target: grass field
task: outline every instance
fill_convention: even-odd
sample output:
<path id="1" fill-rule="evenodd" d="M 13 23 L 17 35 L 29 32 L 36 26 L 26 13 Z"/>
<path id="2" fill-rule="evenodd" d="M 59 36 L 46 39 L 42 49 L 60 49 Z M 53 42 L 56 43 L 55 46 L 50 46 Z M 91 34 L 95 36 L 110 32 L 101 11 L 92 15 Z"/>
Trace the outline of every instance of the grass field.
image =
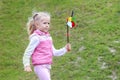
<path id="1" fill-rule="evenodd" d="M 0 80 L 37 80 L 36 76 L 35 76 L 34 72 L 30 73 L 23 72 L 23 68 L 22 59 L 24 51 L 29 42 L 27 33 L 26 28 L 26 24 L 28 19 L 31 15 L 32 11 L 46 11 L 51 13 L 51 28 L 50 32 L 53 38 L 54 44 L 56 48 L 60 48 L 64 46 L 66 43 L 66 35 L 65 37 L 66 31 L 66 18 L 70 15 L 72 10 L 74 10 L 74 14 L 76 18 L 77 27 L 73 29 L 70 29 L 70 42 L 72 46 L 72 51 L 61 57 L 54 57 L 54 62 L 52 66 L 51 74 L 52 80 L 120 80 L 120 0 L 0 0 Z"/>

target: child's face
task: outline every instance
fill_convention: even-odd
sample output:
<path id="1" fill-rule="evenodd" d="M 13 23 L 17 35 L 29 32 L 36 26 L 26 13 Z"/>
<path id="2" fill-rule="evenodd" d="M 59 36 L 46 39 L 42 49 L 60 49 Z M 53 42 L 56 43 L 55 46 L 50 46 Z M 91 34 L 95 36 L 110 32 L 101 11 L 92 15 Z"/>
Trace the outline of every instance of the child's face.
<path id="1" fill-rule="evenodd" d="M 46 17 L 44 17 L 39 21 L 38 25 L 38 29 L 44 32 L 48 32 L 48 31 L 50 27 L 50 18 Z"/>

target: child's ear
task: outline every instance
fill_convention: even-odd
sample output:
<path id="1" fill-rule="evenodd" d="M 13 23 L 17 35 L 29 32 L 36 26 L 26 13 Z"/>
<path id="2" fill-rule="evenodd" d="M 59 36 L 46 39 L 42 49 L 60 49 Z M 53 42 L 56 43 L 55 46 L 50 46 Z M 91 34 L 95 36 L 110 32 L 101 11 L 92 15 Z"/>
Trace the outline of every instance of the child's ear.
<path id="1" fill-rule="evenodd" d="M 38 26 L 38 23 L 34 23 L 35 26 Z"/>

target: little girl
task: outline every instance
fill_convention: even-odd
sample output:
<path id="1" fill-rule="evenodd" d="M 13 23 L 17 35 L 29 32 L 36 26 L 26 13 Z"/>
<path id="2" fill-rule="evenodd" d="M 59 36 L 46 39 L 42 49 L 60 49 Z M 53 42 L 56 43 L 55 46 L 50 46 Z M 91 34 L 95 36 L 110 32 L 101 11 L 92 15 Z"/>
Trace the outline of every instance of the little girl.
<path id="1" fill-rule="evenodd" d="M 29 44 L 26 49 L 23 57 L 24 71 L 31 72 L 32 70 L 30 64 L 30 58 L 32 59 L 32 63 L 34 67 L 34 71 L 39 79 L 40 80 L 51 80 L 50 76 L 50 72 L 52 61 L 52 57 L 55 56 L 59 56 L 63 55 L 67 52 L 71 50 L 71 45 L 69 43 L 64 47 L 58 50 L 55 49 L 52 41 L 52 37 L 50 35 L 48 31 L 49 31 L 50 25 L 50 15 L 46 12 L 38 12 L 34 14 L 33 14 L 32 18 L 28 21 L 27 28 L 28 26 L 28 32 L 30 40 Z"/>

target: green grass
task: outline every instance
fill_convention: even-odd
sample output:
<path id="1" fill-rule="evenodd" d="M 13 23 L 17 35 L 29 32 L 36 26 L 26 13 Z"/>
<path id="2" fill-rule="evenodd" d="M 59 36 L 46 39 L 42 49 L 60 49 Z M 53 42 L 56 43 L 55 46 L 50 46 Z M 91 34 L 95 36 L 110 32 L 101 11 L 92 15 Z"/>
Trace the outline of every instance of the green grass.
<path id="1" fill-rule="evenodd" d="M 0 0 L 0 80 L 37 80 L 36 76 L 35 76 L 34 72 L 30 73 L 23 72 L 23 68 L 22 59 L 24 51 L 29 41 L 28 40 L 28 36 L 26 30 L 26 23 L 28 19 L 31 15 L 32 11 L 36 10 L 39 11 L 47 11 L 51 13 L 51 28 L 50 32 L 53 38 L 54 44 L 56 48 L 60 48 L 66 44 L 66 35 L 65 37 L 66 31 L 66 18 L 70 15 L 72 10 L 74 10 L 77 24 L 78 25 L 75 29 L 70 29 L 71 36 L 70 34 L 70 42 L 72 45 L 72 51 L 61 57 L 54 57 L 54 62 L 52 66 L 51 74 L 52 80 L 120 80 L 120 25 L 120 0 L 65 0 L 13 0 Z"/>

